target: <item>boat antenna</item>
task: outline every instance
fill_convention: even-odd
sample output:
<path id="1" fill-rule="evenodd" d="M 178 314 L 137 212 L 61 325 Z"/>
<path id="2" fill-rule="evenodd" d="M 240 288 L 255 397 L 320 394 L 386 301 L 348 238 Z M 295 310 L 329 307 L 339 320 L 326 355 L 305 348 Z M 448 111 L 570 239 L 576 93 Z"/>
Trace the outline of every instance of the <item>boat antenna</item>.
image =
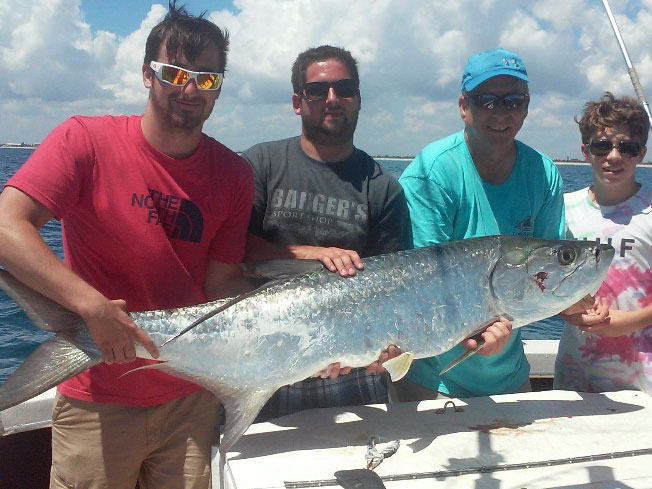
<path id="1" fill-rule="evenodd" d="M 630 59 L 623 39 L 621 35 L 615 19 L 611 10 L 608 0 L 602 0 L 603 5 L 609 18 L 614 33 L 618 42 L 628 70 L 633 87 L 639 101 L 643 106 L 648 116 L 652 128 L 652 115 L 648 103 L 646 99 L 636 71 Z"/>

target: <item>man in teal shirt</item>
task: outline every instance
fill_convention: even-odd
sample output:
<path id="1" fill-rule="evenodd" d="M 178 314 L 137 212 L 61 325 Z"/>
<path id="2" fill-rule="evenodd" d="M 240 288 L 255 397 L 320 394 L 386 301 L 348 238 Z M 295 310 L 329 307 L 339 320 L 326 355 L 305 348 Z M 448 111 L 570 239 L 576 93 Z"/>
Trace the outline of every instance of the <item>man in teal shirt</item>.
<path id="1" fill-rule="evenodd" d="M 563 239 L 565 234 L 562 182 L 553 160 L 515 139 L 527 115 L 529 102 L 528 77 L 525 66 L 519 56 L 504 49 L 497 49 L 470 56 L 462 78 L 459 108 L 465 130 L 427 145 L 405 170 L 400 179 L 409 205 L 414 247 L 422 247 L 449 241 L 491 235 L 518 235 L 550 239 Z M 466 397 L 507 393 L 529 390 L 529 365 L 524 353 L 520 331 L 512 334 L 510 322 L 502 318 L 483 335 L 488 344 L 479 354 L 471 356 L 443 375 L 439 374 L 442 368 L 460 355 L 469 344 L 458 346 L 439 356 L 414 361 L 406 380 L 395 384 L 394 400 L 405 401 L 436 397 L 441 394 L 453 397 Z"/>

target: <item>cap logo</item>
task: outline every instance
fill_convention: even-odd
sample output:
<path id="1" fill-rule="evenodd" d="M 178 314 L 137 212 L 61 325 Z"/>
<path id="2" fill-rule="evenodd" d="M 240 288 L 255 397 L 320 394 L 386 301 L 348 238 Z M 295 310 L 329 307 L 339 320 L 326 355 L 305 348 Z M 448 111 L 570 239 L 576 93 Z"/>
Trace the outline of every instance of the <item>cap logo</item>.
<path id="1" fill-rule="evenodd" d="M 506 67 L 511 65 L 518 68 L 520 66 L 518 62 L 515 58 L 503 58 L 503 61 Z"/>

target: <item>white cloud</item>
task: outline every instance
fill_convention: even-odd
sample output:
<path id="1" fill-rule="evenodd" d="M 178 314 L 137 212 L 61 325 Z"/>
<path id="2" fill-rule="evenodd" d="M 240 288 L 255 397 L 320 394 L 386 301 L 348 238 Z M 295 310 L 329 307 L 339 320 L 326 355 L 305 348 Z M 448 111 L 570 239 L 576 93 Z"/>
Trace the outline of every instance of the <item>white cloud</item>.
<path id="1" fill-rule="evenodd" d="M 406 3 L 387 0 L 235 0 L 235 9 L 210 12 L 210 19 L 229 30 L 231 42 L 227 75 L 220 100 L 204 130 L 239 151 L 257 142 L 299 134 L 300 120 L 291 109 L 290 68 L 298 52 L 323 43 L 346 47 L 358 59 L 364 104 L 354 143 L 373 154 L 413 154 L 430 141 L 462 128 L 456 106 L 462 69 L 469 54 L 501 46 L 521 54 L 530 74 L 532 98 L 530 112 L 520 138 L 554 157 L 579 156 L 577 127 L 573 121 L 587 99 L 599 97 L 605 89 L 620 94 L 634 94 L 622 57 L 601 3 L 587 0 L 541 0 L 535 3 L 518 0 L 412 0 Z M 98 30 L 85 23 L 80 0 L 10 0 L 0 3 L 0 59 L 7 82 L 0 84 L 0 111 L 11 124 L 2 124 L 0 141 L 39 141 L 57 124 L 72 114 L 141 113 L 147 97 L 140 74 L 146 36 L 165 13 L 163 6 L 154 4 L 135 31 L 123 36 Z M 646 93 L 652 96 L 652 56 L 649 52 L 649 27 L 652 23 L 652 0 L 612 0 L 612 7 Z"/>
<path id="2" fill-rule="evenodd" d="M 90 35 L 89 26 L 81 21 L 77 0 L 60 0 L 44 3 L 18 2 L 16 13 L 12 9 L 5 13 L 9 22 L 0 22 L 5 30 L 5 38 L 6 42 L 0 50 L 0 59 L 8 72 L 13 74 L 8 83 L 9 93 L 19 98 L 41 98 L 54 101 L 71 101 L 95 94 L 97 88 L 91 77 L 93 61 L 86 48 Z M 34 73 L 39 73 L 40 83 L 28 83 L 35 78 Z M 18 18 L 18 22 L 10 22 L 14 15 Z"/>
<path id="3" fill-rule="evenodd" d="M 147 16 L 141 23 L 138 30 L 119 40 L 112 62 L 111 70 L 107 74 L 107 80 L 102 80 L 102 86 L 112 91 L 115 100 L 123 107 L 127 107 L 131 105 L 144 107 L 147 92 L 143 84 L 141 67 L 143 63 L 145 43 L 152 28 L 164 18 L 167 10 L 161 5 L 154 4 L 150 10 Z"/>

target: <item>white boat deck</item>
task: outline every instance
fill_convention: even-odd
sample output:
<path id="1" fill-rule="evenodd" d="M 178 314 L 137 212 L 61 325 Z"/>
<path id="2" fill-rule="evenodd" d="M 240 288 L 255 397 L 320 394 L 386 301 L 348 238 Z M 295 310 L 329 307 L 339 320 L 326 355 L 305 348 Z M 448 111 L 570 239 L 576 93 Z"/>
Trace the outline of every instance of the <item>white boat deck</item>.
<path id="1" fill-rule="evenodd" d="M 538 392 L 456 400 L 455 405 L 464 409 L 458 413 L 449 408 L 441 415 L 436 411 L 445 405 L 445 400 L 389 405 L 362 406 L 305 411 L 264 423 L 253 424 L 228 456 L 226 489 L 260 489 L 312 487 L 339 487 L 335 481 L 335 471 L 364 468 L 368 439 L 373 436 L 379 437 L 382 449 L 388 441 L 401 440 L 397 453 L 383 461 L 375 470 L 387 489 L 411 488 L 536 489 L 652 489 L 652 398 L 640 392 L 628 391 L 604 394 L 584 394 L 562 391 Z M 49 426 L 55 389 L 0 413 L 0 435 L 9 435 L 3 440 L 8 442 L 12 434 Z M 552 377 L 557 341 L 527 340 L 524 347 L 532 368 L 532 377 Z M 215 473 L 220 464 L 214 463 Z"/>
<path id="2" fill-rule="evenodd" d="M 442 414 L 437 411 L 445 405 L 445 400 L 389 405 L 362 406 L 304 411 L 268 422 L 253 425 L 228 455 L 226 485 L 230 489 L 259 489 L 313 487 L 340 487 L 334 476 L 336 471 L 364 468 L 368 438 L 375 436 L 386 442 L 400 439 L 400 447 L 394 455 L 384 460 L 375 470 L 387 489 L 411 488 L 537 489 L 541 488 L 652 489 L 652 398 L 643 393 L 631 391 L 602 394 L 582 394 L 566 391 L 536 392 L 455 400 L 455 405 L 464 409 L 458 413 L 450 407 Z M 216 477 L 218 464 L 214 461 L 214 473 Z"/>

